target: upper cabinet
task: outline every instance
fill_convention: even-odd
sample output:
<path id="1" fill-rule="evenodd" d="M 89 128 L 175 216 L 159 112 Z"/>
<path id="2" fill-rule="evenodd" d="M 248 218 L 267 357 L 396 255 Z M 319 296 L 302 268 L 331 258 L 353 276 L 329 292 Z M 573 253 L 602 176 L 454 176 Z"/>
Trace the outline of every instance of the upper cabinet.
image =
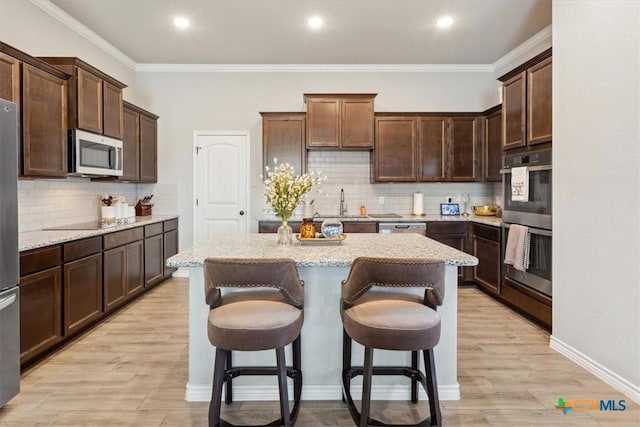
<path id="1" fill-rule="evenodd" d="M 67 175 L 67 82 L 69 75 L 4 43 L 0 43 L 0 97 L 13 101 L 20 105 L 21 132 L 20 137 L 20 175 L 36 177 L 63 177 Z"/>
<path id="2" fill-rule="evenodd" d="M 498 79 L 503 82 L 502 126 L 503 140 L 503 149 L 505 150 L 550 142 L 552 141 L 552 67 L 551 48 Z"/>
<path id="3" fill-rule="evenodd" d="M 479 168 L 477 130 L 477 120 L 474 114 L 449 116 L 445 113 L 382 113 L 375 116 L 375 147 L 373 155 L 373 182 L 462 182 L 479 181 Z"/>
<path id="4" fill-rule="evenodd" d="M 307 122 L 306 147 L 310 149 L 317 148 L 352 149 L 371 150 L 374 146 L 374 99 L 377 94 L 304 94 L 304 100 L 307 106 Z"/>
<path id="5" fill-rule="evenodd" d="M 157 121 L 159 117 L 147 111 L 128 102 L 124 102 L 123 119 L 124 124 L 123 137 L 123 176 L 117 178 L 121 181 L 138 182 L 157 182 Z"/>
<path id="6" fill-rule="evenodd" d="M 501 181 L 501 177 L 500 170 L 502 166 L 502 111 L 501 104 L 488 110 L 483 113 L 483 129 L 484 133 L 483 150 L 483 181 Z"/>
<path id="7" fill-rule="evenodd" d="M 262 112 L 263 129 L 263 172 L 265 166 L 274 167 L 274 158 L 277 158 L 279 164 L 289 163 L 293 167 L 296 174 L 303 174 L 306 170 L 306 150 L 305 146 L 306 124 L 306 113 L 294 112 Z"/>
<path id="8" fill-rule="evenodd" d="M 72 76 L 68 86 L 68 129 L 81 129 L 119 139 L 123 139 L 123 101 L 122 90 L 127 86 L 77 58 L 71 57 L 43 57 L 41 59 Z"/>

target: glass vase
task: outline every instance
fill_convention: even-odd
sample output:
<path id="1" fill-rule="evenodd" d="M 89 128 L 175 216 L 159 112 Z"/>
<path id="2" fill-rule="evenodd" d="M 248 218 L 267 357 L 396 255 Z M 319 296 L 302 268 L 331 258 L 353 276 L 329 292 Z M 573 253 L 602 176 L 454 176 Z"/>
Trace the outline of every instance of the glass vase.
<path id="1" fill-rule="evenodd" d="M 292 227 L 288 226 L 287 220 L 282 220 L 282 224 L 277 230 L 277 235 L 278 241 L 277 239 L 278 244 L 285 245 L 292 245 L 293 241 L 293 232 Z"/>

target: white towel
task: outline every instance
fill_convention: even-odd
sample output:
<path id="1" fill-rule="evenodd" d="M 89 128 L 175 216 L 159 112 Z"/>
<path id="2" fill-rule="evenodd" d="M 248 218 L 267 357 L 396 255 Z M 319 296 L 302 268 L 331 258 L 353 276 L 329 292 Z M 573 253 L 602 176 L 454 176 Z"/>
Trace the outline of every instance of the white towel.
<path id="1" fill-rule="evenodd" d="M 511 201 L 529 201 L 529 174 L 528 167 L 524 167 L 516 167 L 511 169 Z"/>
<path id="2" fill-rule="evenodd" d="M 529 257 L 530 237 L 528 227 L 512 224 L 509 229 L 508 237 L 506 246 L 504 263 L 507 264 L 513 265 L 515 269 L 525 272 L 529 266 Z"/>

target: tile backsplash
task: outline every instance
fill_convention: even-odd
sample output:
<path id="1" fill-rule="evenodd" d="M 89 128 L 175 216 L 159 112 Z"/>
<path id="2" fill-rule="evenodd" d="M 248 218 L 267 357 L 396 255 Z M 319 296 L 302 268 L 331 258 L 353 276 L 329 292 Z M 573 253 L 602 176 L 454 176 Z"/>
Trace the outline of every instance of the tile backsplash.
<path id="1" fill-rule="evenodd" d="M 154 194 L 153 202 L 154 206 L 153 210 L 154 214 L 173 214 L 177 212 L 177 185 L 111 183 L 92 181 L 86 178 L 69 177 L 61 179 L 19 180 L 18 187 L 19 231 L 23 232 L 64 225 L 98 220 L 100 216 L 99 205 L 99 196 L 103 194 L 113 194 L 123 196 L 127 203 L 134 204 L 140 198 L 146 195 Z"/>
<path id="2" fill-rule="evenodd" d="M 368 213 L 390 213 L 411 214 L 413 209 L 413 193 L 418 192 L 424 193 L 424 212 L 428 214 L 440 214 L 440 203 L 444 203 L 449 196 L 454 203 L 460 203 L 461 193 L 468 193 L 470 197 L 470 206 L 496 203 L 501 199 L 500 183 L 400 183 L 374 184 L 370 183 L 370 153 L 359 151 L 308 151 L 308 171 L 320 171 L 328 178 L 321 186 L 322 193 L 310 196 L 315 199 L 313 211 L 325 215 L 337 214 L 339 210 L 340 190 L 344 189 L 348 214 L 359 214 L 361 204 L 365 205 Z M 384 200 L 384 204 L 379 204 L 381 196 Z"/>

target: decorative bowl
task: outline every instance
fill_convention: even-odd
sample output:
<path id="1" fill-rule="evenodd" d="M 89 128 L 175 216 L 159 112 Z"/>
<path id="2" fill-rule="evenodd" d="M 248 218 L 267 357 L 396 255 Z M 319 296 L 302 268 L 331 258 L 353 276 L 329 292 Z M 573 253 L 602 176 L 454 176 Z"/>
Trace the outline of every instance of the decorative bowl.
<path id="1" fill-rule="evenodd" d="M 343 234 L 343 226 L 342 222 L 336 219 L 328 219 L 322 222 L 321 228 L 321 232 L 325 238 L 337 238 Z"/>
<path id="2" fill-rule="evenodd" d="M 498 206 L 490 205 L 483 205 L 481 206 L 474 206 L 473 209 L 474 214 L 480 216 L 495 216 L 498 208 Z"/>

